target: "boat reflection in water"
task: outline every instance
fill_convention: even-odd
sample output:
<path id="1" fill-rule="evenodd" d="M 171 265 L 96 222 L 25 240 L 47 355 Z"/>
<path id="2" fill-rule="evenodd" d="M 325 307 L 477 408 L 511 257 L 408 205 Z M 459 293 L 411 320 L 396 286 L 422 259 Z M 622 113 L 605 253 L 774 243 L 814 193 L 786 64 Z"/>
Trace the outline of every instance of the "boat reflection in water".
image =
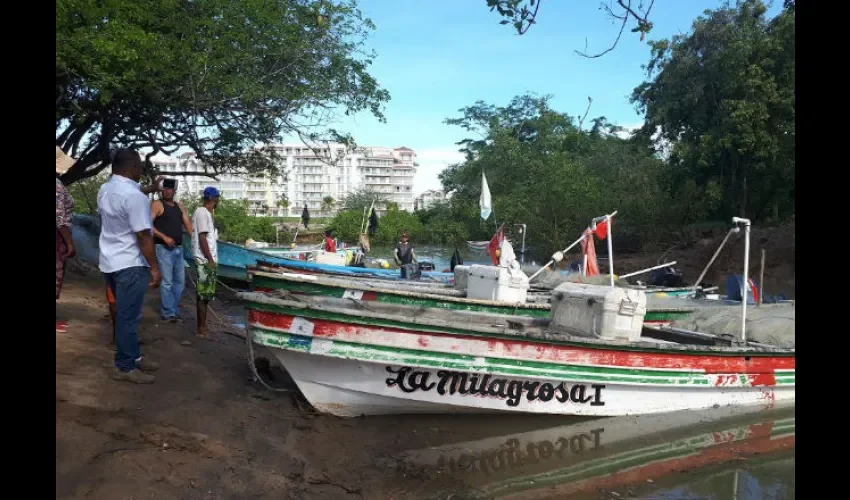
<path id="1" fill-rule="evenodd" d="M 793 498 L 795 430 L 794 406 L 762 411 L 725 408 L 696 412 L 689 411 L 638 417 L 617 417 L 587 420 L 580 423 L 405 452 L 399 459 L 408 474 L 412 469 L 446 481 L 440 499 L 450 489 L 458 493 L 457 498 L 601 498 L 629 498 L 715 498 L 720 499 Z"/>

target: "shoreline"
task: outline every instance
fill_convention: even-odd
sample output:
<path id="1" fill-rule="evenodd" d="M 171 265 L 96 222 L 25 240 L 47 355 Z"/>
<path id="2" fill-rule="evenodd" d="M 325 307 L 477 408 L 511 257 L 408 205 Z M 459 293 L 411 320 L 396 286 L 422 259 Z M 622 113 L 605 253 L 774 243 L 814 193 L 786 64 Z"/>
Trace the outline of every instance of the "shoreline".
<path id="1" fill-rule="evenodd" d="M 437 447 L 453 450 L 465 443 L 499 442 L 531 431 L 556 435 L 574 424 L 592 423 L 599 419 L 548 415 L 503 415 L 485 418 L 479 415 L 406 415 L 342 418 L 316 413 L 297 391 L 286 393 L 268 391 L 253 381 L 244 340 L 225 333 L 215 316 L 235 318 L 242 306 L 228 300 L 226 293 L 212 303 L 208 340 L 195 339 L 193 289 L 187 288 L 180 308 L 186 323 L 169 324 L 159 319 L 158 292 L 151 290 L 146 297 L 140 332 L 143 354 L 162 364 L 154 384 L 141 386 L 109 378 L 114 352 L 108 345 L 112 334 L 101 276 L 71 268 L 56 308 L 57 319 L 70 322 L 66 333 L 56 335 L 56 498 L 129 499 L 222 499 L 251 498 L 291 500 L 378 499 L 406 500 L 464 498 L 481 490 L 466 472 L 456 473 L 407 461 L 404 454 Z M 667 488 L 676 483 L 696 484 L 709 477 L 712 471 L 695 468 L 656 476 L 642 488 Z M 582 490 L 581 498 L 618 498 L 628 494 L 627 484 L 616 490 Z M 263 372 L 264 379 L 274 387 L 294 387 L 286 374 L 272 362 L 273 381 Z M 546 466 L 558 469 L 575 460 L 592 459 L 568 454 Z M 486 481 L 499 480 L 504 470 Z"/>

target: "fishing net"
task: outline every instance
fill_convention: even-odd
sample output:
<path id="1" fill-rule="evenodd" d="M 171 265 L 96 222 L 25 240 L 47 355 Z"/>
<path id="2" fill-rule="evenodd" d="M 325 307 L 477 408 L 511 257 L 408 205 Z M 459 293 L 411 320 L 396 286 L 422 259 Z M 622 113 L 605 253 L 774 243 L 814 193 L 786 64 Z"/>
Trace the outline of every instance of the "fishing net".
<path id="1" fill-rule="evenodd" d="M 759 307 L 748 307 L 747 312 L 746 332 L 748 340 L 784 348 L 795 348 L 795 308 L 793 304 L 778 304 L 776 305 L 763 305 Z M 674 321 L 671 326 L 684 329 L 719 335 L 731 335 L 739 339 L 741 335 L 741 307 L 733 306 L 700 308 L 685 318 Z"/>

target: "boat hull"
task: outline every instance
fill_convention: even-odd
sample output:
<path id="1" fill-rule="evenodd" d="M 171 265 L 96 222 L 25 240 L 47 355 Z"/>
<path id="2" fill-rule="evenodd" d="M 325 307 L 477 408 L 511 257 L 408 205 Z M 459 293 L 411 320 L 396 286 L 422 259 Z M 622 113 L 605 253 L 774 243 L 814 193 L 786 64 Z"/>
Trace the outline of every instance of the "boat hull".
<path id="1" fill-rule="evenodd" d="M 550 342 L 482 336 L 456 328 L 426 328 L 406 322 L 359 319 L 308 309 L 294 310 L 249 302 L 249 327 L 254 343 L 270 348 L 311 404 L 320 411 L 345 416 L 409 413 L 456 413 L 508 412 L 602 416 L 641 415 L 681 410 L 748 405 L 769 408 L 778 402 L 795 400 L 795 359 L 793 354 L 721 353 L 714 351 L 668 352 L 663 349 L 577 345 L 566 342 Z"/>
<path id="2" fill-rule="evenodd" d="M 293 253 L 290 258 L 278 256 L 260 250 L 252 249 L 239 245 L 218 240 L 217 244 L 218 258 L 218 275 L 233 280 L 248 282 L 247 268 L 255 266 L 260 262 L 265 262 L 275 265 L 282 263 L 289 262 L 301 256 L 307 257 L 308 251 Z M 194 262 L 194 258 L 191 247 L 191 237 L 184 234 L 183 244 L 184 258 L 190 265 Z"/>
<path id="3" fill-rule="evenodd" d="M 283 259 L 280 261 L 267 261 L 288 272 L 336 276 L 350 276 L 372 278 L 376 278 L 397 281 L 402 280 L 400 270 L 376 269 L 362 267 L 344 266 L 339 266 L 292 260 Z M 424 271 L 421 275 L 421 281 L 432 281 L 440 283 L 453 283 L 454 279 L 454 274 L 450 273 L 431 271 Z"/>
<path id="4" fill-rule="evenodd" d="M 597 416 L 643 415 L 682 410 L 711 408 L 717 406 L 754 406 L 768 407 L 776 401 L 793 400 L 793 387 L 776 390 L 756 387 L 707 390 L 703 388 L 649 387 L 618 384 L 596 384 L 579 380 L 545 379 L 510 376 L 471 371 L 448 371 L 321 356 L 275 348 L 273 352 L 278 360 L 287 370 L 311 405 L 319 411 L 343 417 L 355 417 L 360 415 L 482 413 L 501 413 L 505 412 Z M 451 381 L 465 379 L 467 386 L 477 376 L 477 383 L 493 387 L 487 395 L 451 393 Z M 426 387 L 433 385 L 432 389 L 408 394 L 412 376 L 425 381 Z M 516 388 L 531 387 L 537 385 L 537 400 L 529 401 L 534 394 L 525 389 L 516 397 L 511 397 L 511 393 L 520 393 Z"/>
<path id="5" fill-rule="evenodd" d="M 470 311 L 507 315 L 517 315 L 533 317 L 550 317 L 549 307 L 534 306 L 530 307 L 506 303 L 502 305 L 473 303 L 461 297 L 453 297 L 449 295 L 428 297 L 428 295 L 437 295 L 437 291 L 432 289 L 430 294 L 420 293 L 407 293 L 389 290 L 384 291 L 370 287 L 359 287 L 354 283 L 348 286 L 337 286 L 303 280 L 289 280 L 283 277 L 273 277 L 261 274 L 251 274 L 251 290 L 265 292 L 284 290 L 297 294 L 351 299 L 428 308 Z"/>

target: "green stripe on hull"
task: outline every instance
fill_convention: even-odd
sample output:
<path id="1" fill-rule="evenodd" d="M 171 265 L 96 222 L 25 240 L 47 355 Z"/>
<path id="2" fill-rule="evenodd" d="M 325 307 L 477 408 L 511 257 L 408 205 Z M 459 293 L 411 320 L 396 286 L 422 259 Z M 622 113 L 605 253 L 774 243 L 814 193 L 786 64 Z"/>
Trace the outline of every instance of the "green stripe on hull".
<path id="1" fill-rule="evenodd" d="M 490 357 L 481 357 L 463 354 L 436 352 L 390 347 L 333 340 L 332 348 L 323 355 L 374 362 L 486 373 L 529 377 L 563 379 L 610 383 L 625 383 L 670 386 L 694 385 L 709 386 L 710 382 L 704 373 L 691 371 L 653 370 L 599 366 L 574 365 Z M 310 353 L 313 338 L 251 326 L 255 341 L 266 346 Z"/>
<path id="2" fill-rule="evenodd" d="M 353 316 L 339 313 L 307 308 L 292 308 L 257 302 L 248 302 L 247 308 L 289 316 L 299 316 L 304 318 L 337 322 L 370 327 L 382 327 L 403 329 L 426 333 L 446 333 L 473 337 L 494 338 L 516 341 L 536 341 L 531 338 L 519 338 L 515 335 L 477 332 L 459 328 L 437 327 L 409 322 L 376 318 Z M 763 357 L 794 357 L 795 353 L 785 352 L 770 353 L 751 351 L 738 352 L 730 350 L 719 352 L 694 351 L 686 349 L 669 349 L 625 345 L 607 349 L 616 351 L 661 353 L 690 354 L 702 356 L 740 356 Z M 598 347 L 579 342 L 572 342 L 568 340 L 552 340 L 546 339 L 545 344 L 558 345 L 593 349 L 594 348 L 606 349 L 606 347 Z"/>
<path id="3" fill-rule="evenodd" d="M 448 297 L 437 299 L 410 296 L 385 292 L 375 291 L 363 293 L 374 293 L 376 302 L 400 305 L 450 310 L 455 310 L 490 313 L 504 315 L 515 315 L 531 317 L 549 317 L 551 311 L 547 308 L 507 305 L 503 306 L 467 303 L 460 301 L 453 301 Z M 346 290 L 340 287 L 311 283 L 295 282 L 254 275 L 252 282 L 254 287 L 270 289 L 283 289 L 295 293 L 318 296 L 342 298 Z"/>
<path id="4" fill-rule="evenodd" d="M 669 322 L 682 319 L 692 314 L 693 310 L 687 311 L 654 311 L 648 308 L 644 318 L 644 322 Z"/>

